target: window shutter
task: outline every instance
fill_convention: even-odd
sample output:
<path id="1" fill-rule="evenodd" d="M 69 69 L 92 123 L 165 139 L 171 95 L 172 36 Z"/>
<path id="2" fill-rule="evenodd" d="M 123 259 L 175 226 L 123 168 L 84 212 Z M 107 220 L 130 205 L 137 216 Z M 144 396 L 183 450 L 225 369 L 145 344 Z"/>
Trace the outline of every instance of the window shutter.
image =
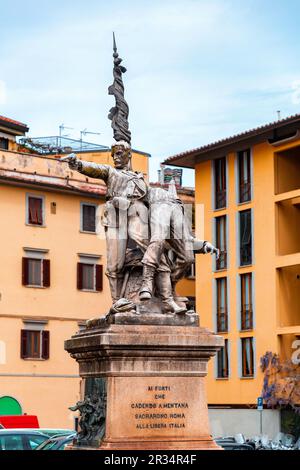
<path id="1" fill-rule="evenodd" d="M 20 351 L 20 355 L 22 359 L 24 359 L 28 357 L 28 339 L 27 330 L 21 330 L 21 338 Z"/>
<path id="2" fill-rule="evenodd" d="M 39 225 L 43 225 L 43 200 L 40 198 L 33 197 L 29 197 L 28 200 L 28 206 L 29 212 L 28 217 L 30 225 L 31 224 Z"/>
<path id="3" fill-rule="evenodd" d="M 43 287 L 50 287 L 50 260 L 45 260 L 47 259 L 43 260 Z"/>
<path id="4" fill-rule="evenodd" d="M 27 286 L 29 284 L 28 279 L 28 258 L 22 258 L 22 285 Z"/>
<path id="5" fill-rule="evenodd" d="M 78 263 L 77 266 L 77 289 L 82 290 L 83 288 L 83 267 L 82 263 Z"/>
<path id="6" fill-rule="evenodd" d="M 101 291 L 103 290 L 103 266 L 101 265 L 96 265 L 96 291 L 100 292 Z"/>
<path id="7" fill-rule="evenodd" d="M 50 332 L 48 331 L 42 331 L 42 358 L 46 360 L 49 359 L 50 345 Z"/>

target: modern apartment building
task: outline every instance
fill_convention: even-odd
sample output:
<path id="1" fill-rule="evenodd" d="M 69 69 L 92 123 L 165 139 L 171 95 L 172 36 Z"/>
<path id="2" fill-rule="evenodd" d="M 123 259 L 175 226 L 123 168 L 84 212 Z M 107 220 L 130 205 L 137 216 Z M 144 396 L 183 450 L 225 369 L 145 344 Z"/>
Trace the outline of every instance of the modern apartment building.
<path id="1" fill-rule="evenodd" d="M 168 158 L 165 164 L 195 169 L 195 189 L 196 215 L 204 206 L 204 218 L 196 221 L 196 231 L 204 230 L 204 238 L 213 242 L 221 251 L 219 260 L 198 256 L 196 267 L 196 301 L 202 324 L 225 337 L 225 346 L 210 364 L 208 379 L 208 399 L 213 430 L 214 434 L 222 435 L 243 432 L 248 436 L 260 433 L 260 416 L 256 408 L 257 398 L 261 396 L 263 385 L 263 374 L 260 368 L 260 358 L 268 351 L 279 354 L 282 361 L 291 358 L 299 342 L 300 332 L 300 114 Z M 265 409 L 263 413 L 263 431 L 273 435 L 280 429 L 280 411 Z"/>

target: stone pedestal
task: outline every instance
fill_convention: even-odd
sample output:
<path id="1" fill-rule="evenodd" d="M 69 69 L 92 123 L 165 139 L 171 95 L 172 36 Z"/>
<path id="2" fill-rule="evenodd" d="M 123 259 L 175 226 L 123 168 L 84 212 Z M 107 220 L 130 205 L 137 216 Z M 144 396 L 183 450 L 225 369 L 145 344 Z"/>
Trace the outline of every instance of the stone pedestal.
<path id="1" fill-rule="evenodd" d="M 100 321 L 66 341 L 65 348 L 79 364 L 80 377 L 87 379 L 103 377 L 106 392 L 104 401 L 101 406 L 105 406 L 105 415 L 102 421 L 104 430 L 101 436 L 95 436 L 95 426 L 89 425 L 89 418 L 83 417 L 90 431 L 85 429 L 85 434 L 75 440 L 72 449 L 126 450 L 186 450 L 219 449 L 210 434 L 205 386 L 208 360 L 223 346 L 223 338 L 212 333 L 206 329 L 198 327 L 195 321 L 190 324 L 196 326 L 186 326 L 119 324 L 108 324 Z M 89 401 L 92 397 L 84 397 Z"/>

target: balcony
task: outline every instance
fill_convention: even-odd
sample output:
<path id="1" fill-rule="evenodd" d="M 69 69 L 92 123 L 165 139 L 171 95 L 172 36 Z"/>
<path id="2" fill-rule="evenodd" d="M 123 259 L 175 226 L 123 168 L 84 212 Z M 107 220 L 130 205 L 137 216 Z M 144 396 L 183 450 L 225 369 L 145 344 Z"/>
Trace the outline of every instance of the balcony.
<path id="1" fill-rule="evenodd" d="M 300 223 L 300 194 L 296 196 L 276 202 L 276 233 L 277 251 L 277 255 L 282 256 L 300 253 L 300 229 L 299 231 Z"/>
<path id="2" fill-rule="evenodd" d="M 288 192 L 300 189 L 300 146 L 281 152 L 275 153 L 275 194 L 279 194 Z"/>
<path id="3" fill-rule="evenodd" d="M 283 267 L 277 269 L 277 288 L 278 310 L 278 327 L 282 330 L 281 333 L 284 333 L 286 327 L 286 332 L 293 333 L 299 328 L 300 333 L 300 294 L 299 296 L 300 288 L 300 264 L 296 265 Z"/>

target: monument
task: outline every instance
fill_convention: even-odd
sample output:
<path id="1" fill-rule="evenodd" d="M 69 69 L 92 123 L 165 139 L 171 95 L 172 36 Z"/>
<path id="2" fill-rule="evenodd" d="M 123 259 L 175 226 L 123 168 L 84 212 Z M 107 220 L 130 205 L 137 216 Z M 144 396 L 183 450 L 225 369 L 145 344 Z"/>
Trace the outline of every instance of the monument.
<path id="1" fill-rule="evenodd" d="M 123 74 L 127 71 L 121 64 L 114 37 L 113 45 L 114 51 L 114 81 L 108 90 L 115 98 L 115 106 L 111 109 L 108 117 L 112 122 L 114 141 L 112 148 L 114 167 L 79 160 L 74 153 L 64 158 L 72 169 L 91 177 L 103 180 L 108 185 L 103 221 L 107 245 L 107 270 L 113 306 L 105 316 L 88 320 L 84 329 L 65 342 L 65 348 L 79 364 L 79 371 L 84 383 L 83 399 L 69 409 L 80 412 L 79 426 L 80 430 L 70 449 L 133 450 L 219 449 L 210 435 L 205 387 L 208 360 L 223 346 L 223 338 L 199 326 L 199 317 L 196 312 L 187 309 L 187 299 L 176 295 L 176 285 L 193 263 L 196 253 L 209 253 L 219 255 L 219 250 L 207 241 L 198 240 L 192 235 L 184 207 L 177 195 L 175 184 L 170 184 L 169 190 L 149 187 L 142 174 L 134 172 L 131 166 L 131 135 L 128 122 L 129 108 L 124 96 Z"/>

